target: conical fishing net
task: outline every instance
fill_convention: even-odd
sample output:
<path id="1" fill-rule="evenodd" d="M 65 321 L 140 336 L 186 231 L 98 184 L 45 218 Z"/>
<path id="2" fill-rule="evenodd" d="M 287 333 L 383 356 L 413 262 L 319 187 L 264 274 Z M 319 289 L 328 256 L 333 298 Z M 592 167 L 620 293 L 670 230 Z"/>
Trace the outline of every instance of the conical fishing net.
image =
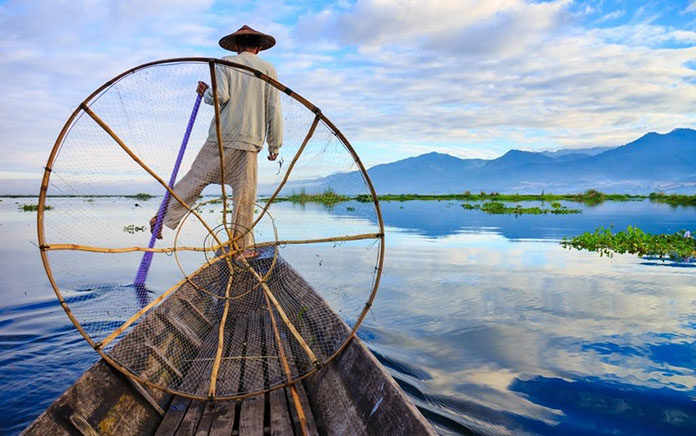
<path id="1" fill-rule="evenodd" d="M 114 367 L 138 381 L 175 394 L 202 399 L 228 399 L 244 397 L 296 382 L 323 366 L 342 350 L 369 310 L 379 284 L 383 254 L 383 227 L 376 197 L 363 166 L 345 137 L 316 107 L 280 83 L 247 67 L 219 60 L 198 58 L 161 61 L 137 67 L 112 79 L 86 99 L 69 118 L 49 157 L 39 200 L 38 230 L 41 252 L 51 284 L 69 317 L 88 342 Z M 267 120 L 281 116 L 283 141 L 277 161 L 266 160 L 266 152 L 243 151 L 208 139 L 233 127 L 222 125 L 226 113 L 249 110 L 243 99 L 220 100 L 222 74 L 261 88 L 265 99 L 280 101 L 281 113 L 266 113 Z M 171 227 L 164 226 L 161 240 L 151 240 L 150 222 L 169 224 L 177 213 L 181 218 Z M 211 85 L 212 105 L 195 92 L 199 80 Z M 202 192 L 187 188 L 187 184 L 201 184 Z"/>

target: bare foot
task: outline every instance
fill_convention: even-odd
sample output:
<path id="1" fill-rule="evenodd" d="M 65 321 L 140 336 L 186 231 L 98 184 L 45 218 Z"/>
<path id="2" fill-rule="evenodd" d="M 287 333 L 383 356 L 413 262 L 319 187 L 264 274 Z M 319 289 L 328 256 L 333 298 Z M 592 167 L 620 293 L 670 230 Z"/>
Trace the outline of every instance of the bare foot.
<path id="1" fill-rule="evenodd" d="M 157 219 L 157 216 L 153 216 L 150 221 L 150 226 L 151 234 L 152 232 L 153 234 Z M 160 227 L 157 237 L 157 239 L 163 239 L 162 234 L 162 230 Z"/>
<path id="2" fill-rule="evenodd" d="M 242 258 L 248 259 L 252 259 L 258 257 L 260 253 L 252 249 L 246 249 L 241 255 Z"/>

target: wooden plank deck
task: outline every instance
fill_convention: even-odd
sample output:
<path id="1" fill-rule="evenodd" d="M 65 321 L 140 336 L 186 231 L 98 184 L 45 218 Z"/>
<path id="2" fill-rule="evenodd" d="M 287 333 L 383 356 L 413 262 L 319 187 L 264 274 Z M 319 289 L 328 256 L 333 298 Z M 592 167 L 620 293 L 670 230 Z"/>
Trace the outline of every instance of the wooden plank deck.
<path id="1" fill-rule="evenodd" d="M 288 388 L 282 388 L 271 392 L 254 396 L 238 401 L 200 401 L 177 398 L 172 402 L 155 434 L 160 435 L 194 436 L 243 435 L 286 435 L 301 434 L 299 420 Z M 229 336 L 228 355 L 240 355 L 242 359 L 226 359 L 221 367 L 220 376 L 222 386 L 240 383 L 242 391 L 257 391 L 269 386 L 269 380 L 276 380 L 281 371 L 278 359 L 267 357 L 278 355 L 268 313 L 255 313 L 251 316 L 241 317 L 234 327 L 234 333 Z M 296 386 L 311 435 L 319 434 L 314 420 L 309 401 L 301 383 Z M 206 340 L 198 358 L 204 358 L 212 355 L 212 350 Z M 294 358 L 291 353 L 291 347 L 285 346 L 290 365 L 294 367 Z M 252 337 L 264 339 L 261 341 L 251 340 Z M 210 379 L 203 379 L 202 383 L 207 383 Z M 200 377 L 197 373 L 192 377 Z M 239 378 L 243 372 L 244 378 Z"/>

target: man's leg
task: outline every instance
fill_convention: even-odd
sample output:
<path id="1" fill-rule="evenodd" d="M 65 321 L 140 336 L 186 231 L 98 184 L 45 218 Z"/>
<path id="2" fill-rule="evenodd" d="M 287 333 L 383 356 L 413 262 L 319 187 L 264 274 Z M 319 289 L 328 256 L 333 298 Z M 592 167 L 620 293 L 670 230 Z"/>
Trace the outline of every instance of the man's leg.
<path id="1" fill-rule="evenodd" d="M 225 172 L 230 176 L 230 184 L 232 188 L 232 195 L 234 199 L 231 221 L 237 237 L 242 233 L 246 233 L 244 237 L 241 241 L 240 247 L 245 248 L 252 247 L 254 242 L 252 225 L 254 220 L 254 211 L 256 198 L 258 163 L 258 152 L 235 149 L 224 150 L 232 155 L 229 161 L 231 168 Z"/>
<path id="2" fill-rule="evenodd" d="M 201 192 L 207 185 L 220 180 L 220 166 L 217 148 L 217 144 L 206 142 L 201 149 L 194 160 L 190 169 L 178 183 L 173 188 L 174 192 L 190 207 L 194 206 Z M 175 229 L 183 217 L 189 210 L 183 206 L 175 198 L 170 197 L 163 221 L 163 224 L 171 229 Z"/>
<path id="3" fill-rule="evenodd" d="M 202 181 L 190 171 L 174 186 L 174 191 L 190 208 L 196 203 L 201 192 L 209 183 Z M 172 229 L 176 229 L 179 223 L 189 209 L 185 207 L 178 201 L 174 198 L 170 197 L 163 224 Z"/>

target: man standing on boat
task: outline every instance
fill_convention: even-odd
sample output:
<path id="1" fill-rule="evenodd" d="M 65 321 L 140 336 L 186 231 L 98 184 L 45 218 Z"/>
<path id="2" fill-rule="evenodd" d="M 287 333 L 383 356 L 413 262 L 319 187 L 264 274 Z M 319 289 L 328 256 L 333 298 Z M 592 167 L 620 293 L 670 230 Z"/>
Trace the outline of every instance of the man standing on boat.
<path id="1" fill-rule="evenodd" d="M 268 160 L 275 161 L 283 139 L 283 121 L 279 94 L 277 89 L 245 71 L 218 65 L 216 71 L 218 100 L 220 107 L 220 124 L 224 153 L 224 182 L 232 187 L 233 207 L 231 221 L 232 229 L 236 236 L 245 233 L 240 245 L 247 247 L 253 245 L 252 223 L 257 184 L 258 155 L 265 141 L 268 145 Z M 175 185 L 174 191 L 188 205 L 193 207 L 201 192 L 207 185 L 220 183 L 220 161 L 215 119 L 210 124 L 209 135 L 186 175 Z M 236 52 L 236 56 L 225 56 L 224 60 L 251 67 L 276 80 L 278 76 L 273 66 L 257 56 L 260 51 L 268 49 L 275 45 L 275 39 L 270 35 L 264 34 L 245 25 L 237 31 L 222 38 L 219 43 L 224 49 Z M 169 202 L 163 222 L 169 229 L 175 229 L 188 210 L 172 197 Z M 214 105 L 212 90 L 203 82 L 199 82 L 197 92 L 203 95 L 207 104 Z M 244 251 L 247 258 L 257 255 L 252 251 Z M 154 228 L 156 217 L 152 218 L 150 228 Z"/>

